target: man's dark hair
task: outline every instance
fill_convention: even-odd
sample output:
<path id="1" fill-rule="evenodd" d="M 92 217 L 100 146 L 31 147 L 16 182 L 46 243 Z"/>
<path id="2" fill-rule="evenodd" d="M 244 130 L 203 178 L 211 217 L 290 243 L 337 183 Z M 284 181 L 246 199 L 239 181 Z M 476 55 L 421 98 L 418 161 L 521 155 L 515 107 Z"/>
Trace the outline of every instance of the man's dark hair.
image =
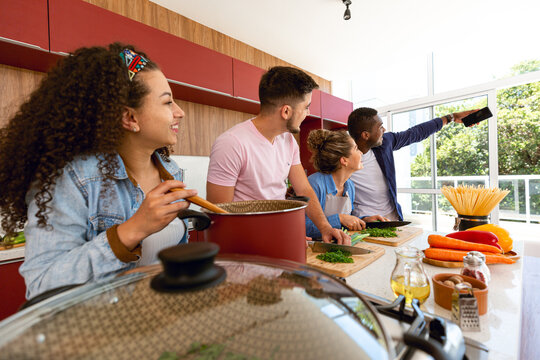
<path id="1" fill-rule="evenodd" d="M 366 107 L 362 107 L 355 110 L 349 115 L 348 120 L 348 131 L 351 136 L 356 141 L 361 136 L 362 132 L 366 131 L 370 132 L 372 128 L 376 121 L 375 117 L 378 113 L 377 110 L 370 108 Z"/>
<path id="2" fill-rule="evenodd" d="M 285 104 L 294 105 L 303 100 L 304 96 L 313 91 L 313 89 L 318 88 L 318 84 L 313 79 L 313 78 L 301 70 L 295 68 L 282 66 L 277 66 L 269 69 L 261 78 L 259 86 L 259 97 L 261 104 L 261 112 L 277 106 Z"/>

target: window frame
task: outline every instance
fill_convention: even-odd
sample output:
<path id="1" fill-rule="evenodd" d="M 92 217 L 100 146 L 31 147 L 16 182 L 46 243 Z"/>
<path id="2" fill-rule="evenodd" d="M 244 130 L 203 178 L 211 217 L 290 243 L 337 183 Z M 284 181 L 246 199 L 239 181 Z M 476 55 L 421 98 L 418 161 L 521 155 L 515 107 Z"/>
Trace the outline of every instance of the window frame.
<path id="1" fill-rule="evenodd" d="M 386 116 L 388 124 L 388 132 L 393 130 L 393 114 L 428 108 L 432 119 L 435 106 L 480 96 L 487 96 L 487 102 L 494 115 L 488 121 L 488 175 L 490 187 L 499 187 L 497 120 L 498 107 L 497 102 L 497 91 L 503 89 L 540 81 L 540 71 L 537 71 L 480 84 L 473 86 L 437 94 L 434 94 L 432 81 L 428 84 L 429 96 L 381 107 L 377 110 L 381 116 Z M 438 228 L 437 219 L 437 195 L 442 193 L 437 187 L 437 173 L 435 137 L 431 134 L 430 138 L 431 146 L 431 174 L 432 188 L 415 189 L 411 188 L 397 188 L 397 193 L 424 194 L 431 194 L 432 204 L 432 226 L 435 232 Z M 491 223 L 499 224 L 499 205 L 491 212 Z M 428 73 L 433 73 L 432 58 L 428 65 Z M 428 78 L 433 79 L 432 74 Z"/>

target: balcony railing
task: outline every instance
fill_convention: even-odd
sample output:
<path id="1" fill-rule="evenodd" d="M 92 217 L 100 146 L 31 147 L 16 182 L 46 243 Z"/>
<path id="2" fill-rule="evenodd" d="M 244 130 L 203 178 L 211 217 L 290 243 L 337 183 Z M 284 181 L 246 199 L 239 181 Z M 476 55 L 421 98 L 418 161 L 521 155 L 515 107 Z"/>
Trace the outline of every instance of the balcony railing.
<path id="1" fill-rule="evenodd" d="M 499 205 L 499 220 L 518 221 L 528 223 L 540 223 L 540 175 L 499 175 L 499 187 L 502 189 L 507 189 L 511 191 Z M 485 176 L 443 176 L 437 177 L 437 190 L 417 187 L 414 184 L 430 182 L 432 177 L 416 177 L 410 178 L 411 188 L 402 190 L 407 193 L 435 193 L 440 194 L 440 186 L 445 185 L 457 187 L 459 185 L 483 185 L 489 188 L 489 178 L 486 174 Z M 413 209 L 413 213 L 426 211 L 431 212 L 431 209 Z M 450 212 L 446 215 L 453 216 Z M 415 192 L 422 189 L 425 191 Z M 447 212 L 442 211 L 443 215 Z"/>

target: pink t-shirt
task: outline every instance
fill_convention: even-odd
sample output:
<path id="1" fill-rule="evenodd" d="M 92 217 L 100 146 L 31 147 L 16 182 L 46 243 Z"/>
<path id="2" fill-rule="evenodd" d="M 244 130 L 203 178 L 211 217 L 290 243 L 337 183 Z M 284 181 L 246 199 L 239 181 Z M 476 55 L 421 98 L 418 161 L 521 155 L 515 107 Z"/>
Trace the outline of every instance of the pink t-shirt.
<path id="1" fill-rule="evenodd" d="M 207 181 L 217 185 L 235 187 L 233 201 L 284 199 L 287 187 L 286 182 L 291 166 L 300 164 L 299 151 L 298 145 L 292 134 L 287 132 L 275 137 L 273 144 L 258 131 L 250 119 L 231 128 L 219 136 L 213 145 L 210 158 Z"/>

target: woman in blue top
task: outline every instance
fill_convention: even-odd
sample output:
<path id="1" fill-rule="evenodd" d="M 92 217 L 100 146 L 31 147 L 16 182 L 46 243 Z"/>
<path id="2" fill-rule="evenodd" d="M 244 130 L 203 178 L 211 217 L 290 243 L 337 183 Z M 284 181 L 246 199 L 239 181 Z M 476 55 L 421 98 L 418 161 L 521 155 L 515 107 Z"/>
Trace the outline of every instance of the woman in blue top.
<path id="1" fill-rule="evenodd" d="M 333 131 L 318 129 L 310 132 L 307 140 L 307 144 L 312 154 L 311 160 L 314 167 L 318 172 L 310 175 L 308 179 L 319 200 L 324 213 L 331 225 L 335 228 L 345 227 L 350 230 L 361 230 L 365 228 L 365 221 L 388 220 L 380 215 L 369 216 L 362 219 L 352 215 L 353 203 L 355 194 L 354 185 L 349 178 L 356 171 L 362 169 L 362 153 L 352 138 L 344 131 Z M 321 237 L 320 233 L 311 221 L 306 216 L 306 235 L 312 237 Z"/>
<path id="2" fill-rule="evenodd" d="M 0 130 L 0 214 L 2 228 L 9 235 L 24 227 L 26 239 L 25 262 L 19 269 L 27 285 L 27 299 L 47 290 L 67 285 L 84 283 L 155 261 L 157 252 L 162 248 L 187 241 L 185 224 L 175 216 L 179 211 L 188 207 L 188 202 L 180 200 L 197 194 L 195 190 L 185 190 L 178 166 L 169 160 L 169 147 L 176 144 L 179 123 L 185 114 L 174 101 L 169 84 L 157 65 L 131 46 L 115 43 L 107 47 L 82 48 L 58 62 L 6 126 Z M 182 189 L 172 192 L 173 187 Z"/>

